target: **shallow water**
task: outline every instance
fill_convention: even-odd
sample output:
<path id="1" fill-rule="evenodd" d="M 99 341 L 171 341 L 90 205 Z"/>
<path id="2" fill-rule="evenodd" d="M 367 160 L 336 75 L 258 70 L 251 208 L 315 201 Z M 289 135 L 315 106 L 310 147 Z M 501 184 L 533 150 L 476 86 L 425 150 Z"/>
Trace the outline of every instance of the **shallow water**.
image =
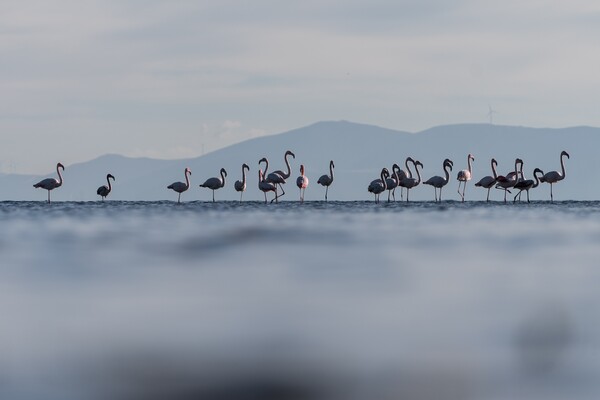
<path id="1" fill-rule="evenodd" d="M 517 204 L 458 202 L 428 203 L 317 202 L 272 204 L 227 202 L 223 203 L 121 202 L 72 203 L 0 202 L 0 355 L 0 398 L 15 399 L 399 399 L 597 398 L 600 393 L 599 323 L 594 310 L 599 306 L 600 202 L 574 202 Z"/>

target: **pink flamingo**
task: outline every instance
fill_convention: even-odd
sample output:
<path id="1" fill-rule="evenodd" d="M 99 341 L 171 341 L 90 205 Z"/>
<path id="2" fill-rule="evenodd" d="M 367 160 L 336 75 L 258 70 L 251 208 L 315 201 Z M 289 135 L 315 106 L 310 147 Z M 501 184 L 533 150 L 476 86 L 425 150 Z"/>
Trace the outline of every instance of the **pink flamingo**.
<path id="1" fill-rule="evenodd" d="M 563 157 L 565 156 L 568 158 L 570 158 L 569 154 L 565 151 L 562 151 L 560 155 L 560 160 L 562 173 L 557 171 L 552 171 L 545 174 L 540 180 L 541 182 L 545 182 L 550 184 L 551 190 L 551 202 L 553 202 L 553 194 L 552 190 L 553 184 L 559 182 L 565 178 L 566 174 Z"/>
<path id="2" fill-rule="evenodd" d="M 297 178 L 296 183 L 298 187 L 300 190 L 300 201 L 303 202 L 304 200 L 304 196 L 305 190 L 307 187 L 309 183 L 309 179 L 305 176 L 305 169 L 304 165 L 300 165 L 300 176 Z"/>
<path id="3" fill-rule="evenodd" d="M 458 172 L 457 177 L 458 182 L 459 180 L 458 191 L 458 192 L 461 197 L 463 203 L 464 201 L 465 192 L 466 188 L 466 185 L 469 180 L 471 180 L 472 172 L 472 167 L 471 162 L 475 160 L 472 154 L 468 154 L 468 169 L 464 169 Z M 460 191 L 461 183 L 463 184 L 463 188 L 462 195 Z"/>
<path id="4" fill-rule="evenodd" d="M 50 197 L 50 191 L 54 189 L 62 186 L 63 180 L 60 169 L 64 170 L 64 166 L 59 162 L 56 167 L 57 172 L 59 179 L 57 180 L 54 178 L 47 178 L 33 185 L 34 188 L 42 188 L 48 190 L 48 195 L 47 202 L 49 203 L 51 202 Z"/>
<path id="5" fill-rule="evenodd" d="M 188 175 L 189 175 L 193 174 L 189 168 L 185 168 L 185 171 L 184 171 L 186 182 L 175 182 L 168 186 L 167 188 L 173 190 L 178 193 L 178 204 L 180 203 L 180 199 L 181 193 L 187 191 L 190 185 L 190 181 Z"/>

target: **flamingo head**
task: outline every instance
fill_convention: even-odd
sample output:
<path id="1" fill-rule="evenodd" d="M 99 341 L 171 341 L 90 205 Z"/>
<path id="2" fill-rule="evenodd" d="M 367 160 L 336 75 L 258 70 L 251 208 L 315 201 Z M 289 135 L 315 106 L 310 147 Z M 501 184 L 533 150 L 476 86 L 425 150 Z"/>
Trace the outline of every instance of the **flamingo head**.
<path id="1" fill-rule="evenodd" d="M 112 178 L 114 180 L 116 180 L 114 176 L 112 174 L 108 174 L 107 177 L 107 179 Z"/>
<path id="2" fill-rule="evenodd" d="M 544 175 L 544 173 L 541 169 L 537 168 L 535 168 L 533 172 L 534 177 L 537 173 L 541 173 L 539 174 Z"/>
<path id="3" fill-rule="evenodd" d="M 449 159 L 445 159 L 443 163 L 444 165 L 447 164 L 451 166 L 452 168 L 453 164 L 453 161 Z"/>
<path id="4" fill-rule="evenodd" d="M 227 173 L 225 169 L 223 168 L 221 168 L 220 173 L 221 174 L 225 176 L 226 177 L 227 177 Z"/>
<path id="5" fill-rule="evenodd" d="M 287 150 L 285 154 L 284 158 L 288 156 L 289 155 L 290 155 L 294 158 L 295 158 L 295 154 L 292 151 L 288 150 Z"/>
<path id="6" fill-rule="evenodd" d="M 246 169 L 248 170 L 250 169 L 248 165 L 245 163 L 242 165 L 242 169 Z"/>
<path id="7" fill-rule="evenodd" d="M 268 163 L 268 161 L 266 157 L 264 157 L 260 159 L 258 163 L 261 164 L 259 163 L 265 162 L 263 163 Z"/>
<path id="8" fill-rule="evenodd" d="M 410 162 L 414 164 L 414 162 L 415 162 L 413 158 L 409 156 L 410 157 L 407 157 L 405 161 L 406 163 Z"/>
<path id="9" fill-rule="evenodd" d="M 420 166 L 422 168 L 424 167 L 422 163 L 421 162 L 417 160 L 418 161 L 414 162 L 415 167 L 418 166 Z"/>
<path id="10" fill-rule="evenodd" d="M 65 168 L 63 164 L 59 162 L 57 165 L 57 169 L 60 168 L 62 168 L 64 170 Z"/>
<path id="11" fill-rule="evenodd" d="M 331 160 L 330 163 L 330 167 L 333 168 L 335 167 L 333 160 Z"/>
<path id="12" fill-rule="evenodd" d="M 394 163 L 392 167 L 392 171 L 400 171 L 400 168 L 398 164 Z"/>
<path id="13" fill-rule="evenodd" d="M 494 165 L 498 166 L 496 165 L 498 165 L 497 160 L 496 161 L 493 157 L 491 160 L 491 164 Z"/>
<path id="14" fill-rule="evenodd" d="M 387 168 L 383 168 L 381 173 L 385 178 L 386 176 L 386 178 L 390 176 L 389 170 Z"/>
<path id="15" fill-rule="evenodd" d="M 562 151 L 561 153 L 561 157 L 563 156 L 567 156 L 565 157 L 570 158 L 569 154 L 565 151 Z"/>
<path id="16" fill-rule="evenodd" d="M 473 155 L 471 154 L 469 154 L 468 157 L 471 161 L 475 161 L 475 159 Z"/>
<path id="17" fill-rule="evenodd" d="M 300 166 L 300 174 L 303 175 L 304 175 L 304 173 L 305 169 L 303 164 L 301 165 Z"/>
<path id="18" fill-rule="evenodd" d="M 191 169 L 186 167 L 184 175 L 189 173 L 191 176 L 192 172 Z"/>

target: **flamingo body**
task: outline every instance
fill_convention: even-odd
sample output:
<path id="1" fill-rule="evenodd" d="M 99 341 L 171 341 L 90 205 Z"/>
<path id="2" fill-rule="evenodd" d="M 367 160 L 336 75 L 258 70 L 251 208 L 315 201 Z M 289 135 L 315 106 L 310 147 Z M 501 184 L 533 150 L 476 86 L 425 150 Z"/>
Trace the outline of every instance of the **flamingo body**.
<path id="1" fill-rule="evenodd" d="M 423 183 L 434 187 L 434 198 L 436 202 L 438 201 L 437 194 L 437 189 L 439 189 L 439 200 L 441 203 L 441 193 L 442 189 L 448 182 L 450 177 L 448 169 L 452 170 L 453 163 L 450 159 L 445 159 L 443 163 L 443 169 L 445 173 L 445 177 L 439 176 L 433 176 Z"/>
<path id="2" fill-rule="evenodd" d="M 234 189 L 238 192 L 240 192 L 240 203 L 242 200 L 243 193 L 246 189 L 246 170 L 250 171 L 249 170 L 249 166 L 248 165 L 244 163 L 242 166 L 242 180 L 237 180 L 234 184 Z"/>
<path id="3" fill-rule="evenodd" d="M 300 165 L 300 173 L 301 175 L 297 178 L 296 183 L 297 186 L 300 190 L 300 201 L 303 202 L 304 200 L 304 196 L 305 190 L 307 187 L 309 183 L 309 179 L 305 176 L 305 169 L 304 165 Z"/>

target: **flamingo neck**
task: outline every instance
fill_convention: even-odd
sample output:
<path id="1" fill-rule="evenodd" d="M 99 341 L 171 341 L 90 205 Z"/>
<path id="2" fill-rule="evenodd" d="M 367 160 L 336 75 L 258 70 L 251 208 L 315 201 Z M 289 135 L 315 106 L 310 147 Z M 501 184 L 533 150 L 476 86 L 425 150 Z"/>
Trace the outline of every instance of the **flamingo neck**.
<path id="1" fill-rule="evenodd" d="M 269 165 L 269 163 L 267 159 L 266 158 L 263 162 L 265 163 L 265 169 L 263 173 L 262 172 L 263 176 L 267 176 L 267 172 Z"/>
<path id="2" fill-rule="evenodd" d="M 333 164 L 334 163 L 330 163 L 330 179 L 332 183 L 334 178 Z"/>
<path id="3" fill-rule="evenodd" d="M 564 162 L 564 155 L 561 155 L 561 165 L 562 175 L 561 179 L 564 179 L 566 175 L 565 167 Z"/>
<path id="4" fill-rule="evenodd" d="M 59 179 L 59 181 L 58 185 L 61 186 L 63 182 L 63 178 L 61 174 L 60 167 L 61 166 L 57 166 L 57 168 L 56 168 Z"/>
<path id="5" fill-rule="evenodd" d="M 472 160 L 470 154 L 468 157 L 468 168 L 469 174 L 472 174 Z"/>
<path id="6" fill-rule="evenodd" d="M 112 189 L 111 183 L 109 177 L 107 176 L 108 189 L 109 191 L 109 193 Z"/>
<path id="7" fill-rule="evenodd" d="M 494 162 L 493 163 L 492 161 L 491 166 L 493 172 L 493 176 L 496 181 L 498 177 L 496 169 L 496 166 Z"/>
<path id="8" fill-rule="evenodd" d="M 387 181 L 385 175 L 385 173 L 382 169 L 381 175 L 380 175 L 383 186 L 383 189 L 386 190 L 387 188 Z"/>
<path id="9" fill-rule="evenodd" d="M 245 185 L 246 183 L 246 170 L 244 165 L 242 168 L 242 184 Z"/>
<path id="10" fill-rule="evenodd" d="M 225 185 L 225 175 L 223 170 L 220 171 L 220 172 L 222 184 L 221 183 L 221 187 L 224 187 Z"/>
<path id="11" fill-rule="evenodd" d="M 284 158 L 287 169 L 287 173 L 285 177 L 284 178 L 286 179 L 290 177 L 291 175 L 291 169 L 290 164 L 288 159 L 289 153 L 286 153 L 285 157 Z"/>
<path id="12" fill-rule="evenodd" d="M 415 162 L 414 167 L 418 178 L 416 183 L 419 184 L 421 181 L 421 177 L 420 172 L 418 168 L 418 166 Z"/>
<path id="13" fill-rule="evenodd" d="M 189 177 L 189 172 L 187 169 L 185 172 L 186 186 L 186 188 L 190 189 L 189 188 L 190 184 Z"/>
<path id="14" fill-rule="evenodd" d="M 408 160 L 408 158 L 406 162 L 405 161 L 405 165 L 407 172 L 407 178 L 409 178 L 409 179 L 413 177 L 412 173 L 409 167 Z M 415 167 L 416 169 L 416 166 Z"/>
<path id="15" fill-rule="evenodd" d="M 408 178 L 412 178 L 412 172 L 410 170 L 408 162 L 409 164 L 409 159 L 408 157 L 405 161 L 405 167 L 407 171 L 407 173 L 406 173 Z"/>
<path id="16" fill-rule="evenodd" d="M 532 187 L 532 188 L 536 188 L 539 184 L 540 183 L 539 179 L 537 175 L 537 171 L 535 171 L 534 174 L 535 183 L 534 184 Z"/>
<path id="17" fill-rule="evenodd" d="M 445 178 L 446 182 L 448 182 L 450 177 L 449 170 L 448 172 L 449 165 L 447 164 L 444 165 Z"/>

